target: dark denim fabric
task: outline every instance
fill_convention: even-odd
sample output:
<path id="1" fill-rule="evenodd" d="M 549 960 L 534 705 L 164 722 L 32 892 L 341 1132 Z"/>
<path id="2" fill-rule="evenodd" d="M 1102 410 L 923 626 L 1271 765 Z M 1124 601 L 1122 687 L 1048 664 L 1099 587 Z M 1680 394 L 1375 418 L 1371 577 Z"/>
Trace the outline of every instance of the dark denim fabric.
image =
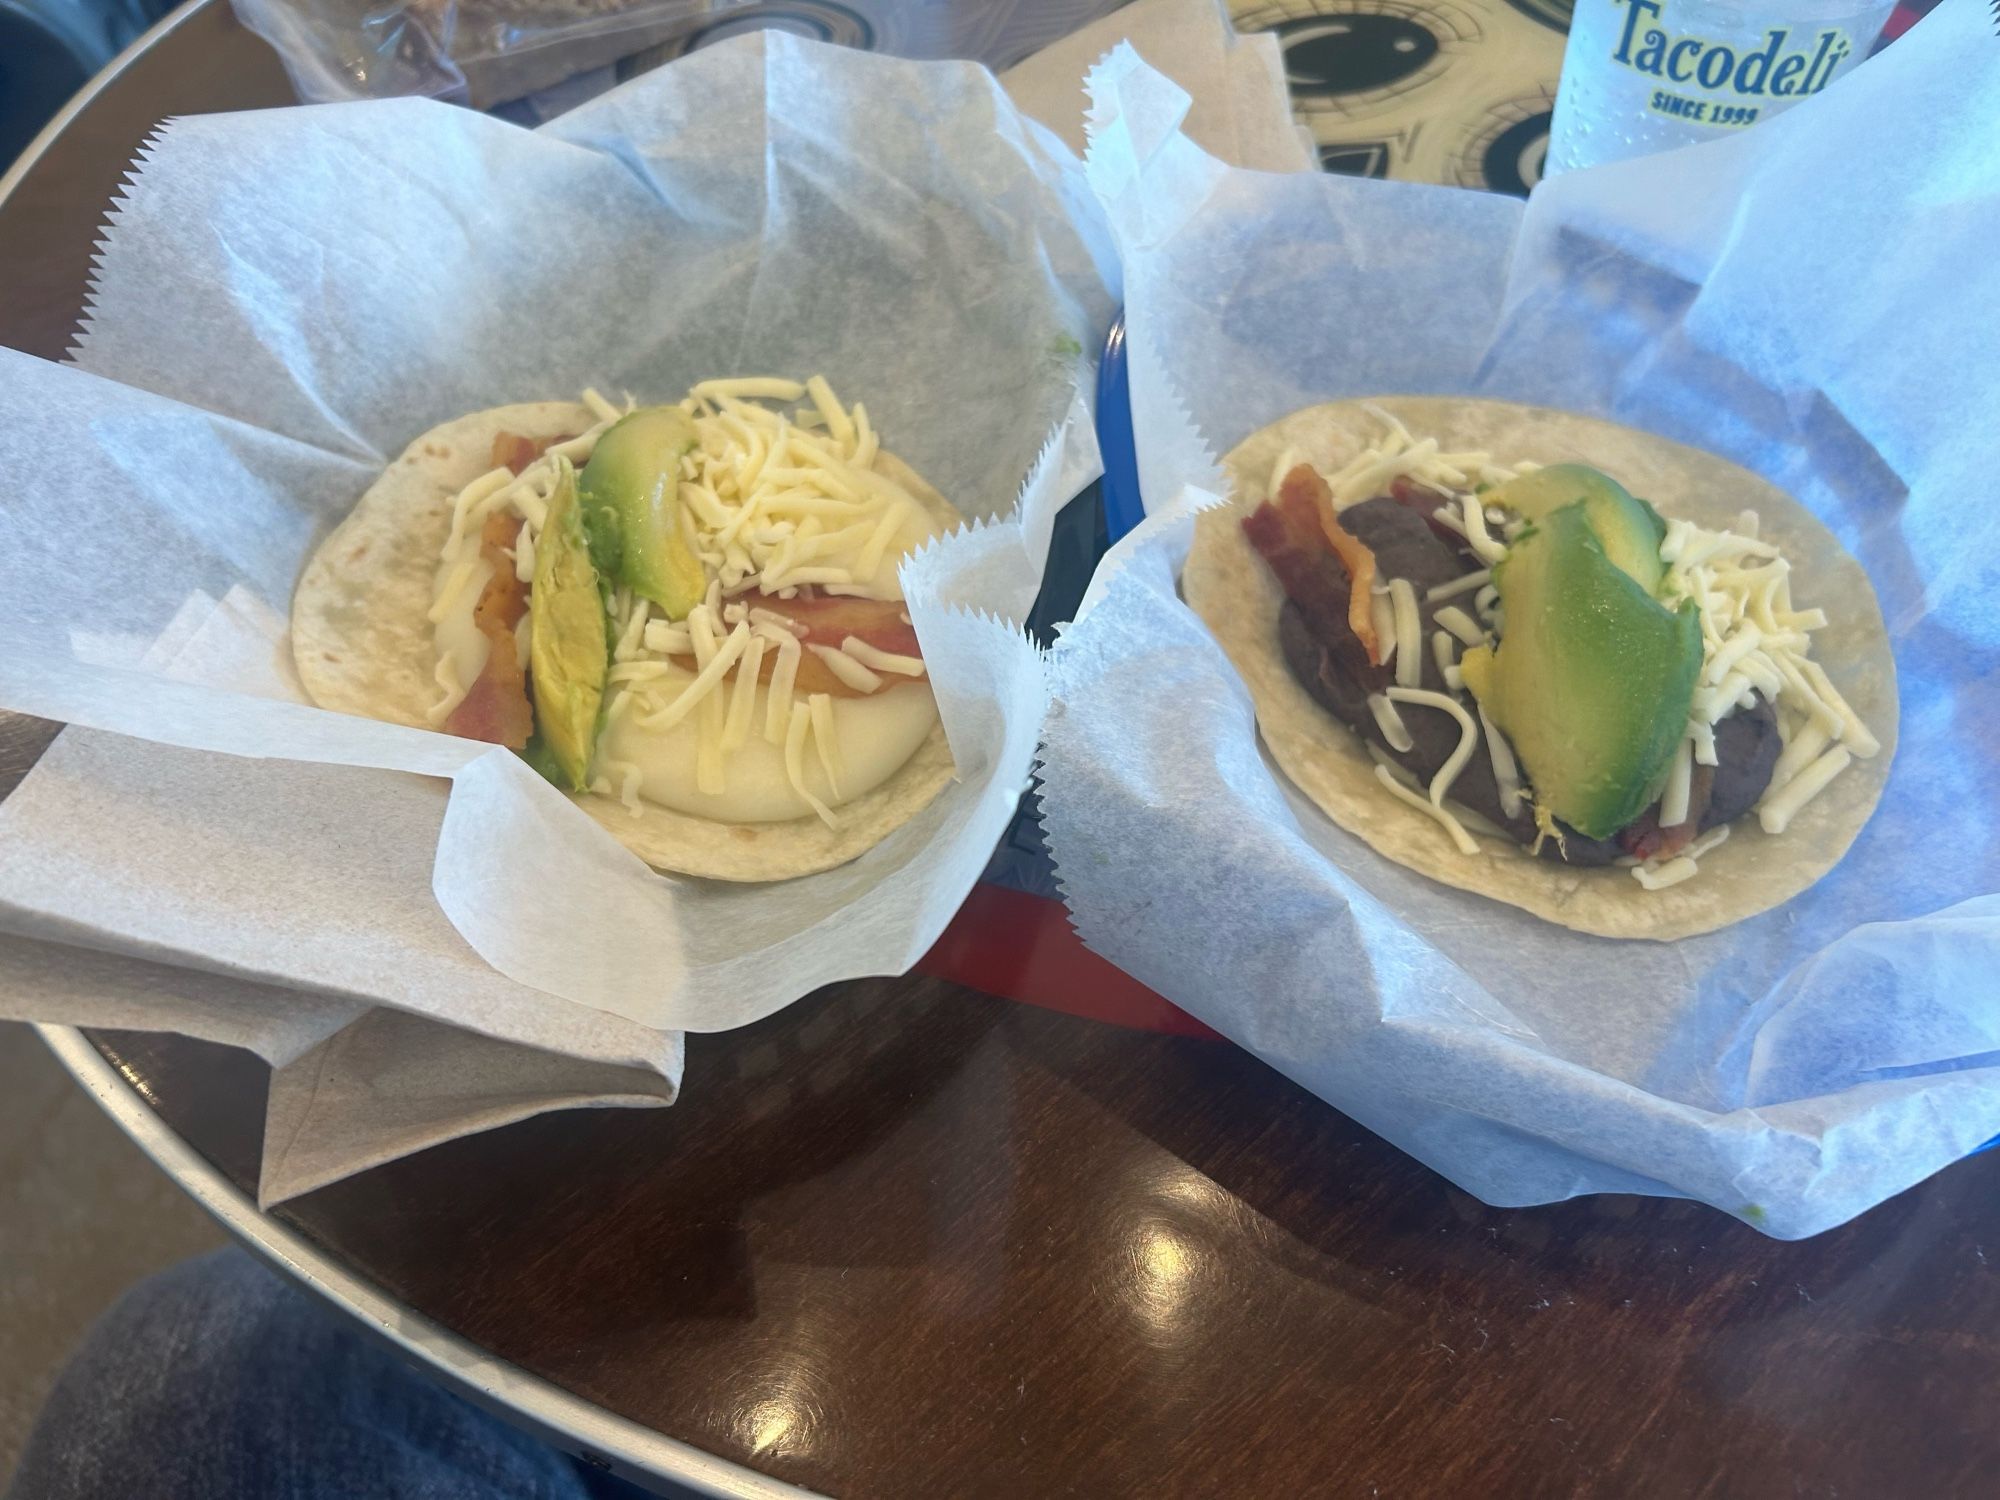
<path id="1" fill-rule="evenodd" d="M 234 1248 L 182 1264 L 135 1286 L 100 1320 L 59 1378 L 17 1470 L 8 1500 L 369 1500 L 629 1500 L 644 1492 L 584 1466 L 454 1396 L 342 1322 L 337 1314 Z"/>

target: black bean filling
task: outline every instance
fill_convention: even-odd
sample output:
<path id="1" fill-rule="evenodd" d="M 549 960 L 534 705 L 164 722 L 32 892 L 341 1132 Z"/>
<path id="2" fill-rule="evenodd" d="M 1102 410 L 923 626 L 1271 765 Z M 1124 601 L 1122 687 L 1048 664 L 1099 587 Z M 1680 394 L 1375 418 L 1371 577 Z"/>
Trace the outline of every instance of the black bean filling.
<path id="1" fill-rule="evenodd" d="M 1344 641 L 1317 638 L 1296 605 L 1286 600 L 1279 618 L 1281 648 L 1291 673 L 1321 706 L 1426 787 L 1458 747 L 1462 730 L 1454 717 L 1420 705 L 1396 705 L 1413 747 L 1400 753 L 1390 747 L 1367 701 L 1394 683 L 1393 665 L 1370 666 L 1343 621 Z M 1470 693 L 1451 693 L 1429 646 L 1438 610 L 1454 605 L 1473 615 L 1472 591 L 1432 605 L 1425 592 L 1484 566 L 1466 547 L 1447 545 L 1427 518 L 1438 503 L 1407 487 L 1396 498 L 1374 498 L 1341 511 L 1340 523 L 1372 550 L 1381 579 L 1404 578 L 1414 585 L 1422 624 L 1422 688 L 1452 696 L 1477 716 Z M 1760 694 L 1751 708 L 1734 710 L 1714 727 L 1717 767 L 1695 766 L 1690 786 L 1689 815 L 1699 833 L 1731 821 L 1751 809 L 1767 787 L 1781 747 L 1775 710 Z M 1472 757 L 1453 782 L 1447 796 L 1500 827 L 1526 847 L 1537 843 L 1537 829 L 1525 799 L 1515 817 L 1505 816 L 1486 735 L 1481 732 Z M 1583 867 L 1607 865 L 1627 852 L 1626 842 L 1657 826 L 1658 803 L 1613 839 L 1592 839 L 1557 821 L 1562 838 L 1541 841 L 1540 857 Z"/>

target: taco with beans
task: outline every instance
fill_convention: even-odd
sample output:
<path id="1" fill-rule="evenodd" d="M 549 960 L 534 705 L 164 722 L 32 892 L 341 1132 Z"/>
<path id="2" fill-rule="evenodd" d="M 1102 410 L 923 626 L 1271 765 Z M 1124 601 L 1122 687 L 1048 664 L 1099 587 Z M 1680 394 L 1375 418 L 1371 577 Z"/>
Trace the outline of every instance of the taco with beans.
<path id="1" fill-rule="evenodd" d="M 1245 439 L 1227 458 L 1233 503 L 1200 514 L 1182 588 L 1249 686 L 1261 733 L 1279 767 L 1332 819 L 1393 861 L 1589 934 L 1667 939 L 1709 931 L 1770 908 L 1805 890 L 1838 862 L 1880 799 L 1898 726 L 1895 674 L 1883 619 L 1864 571 L 1803 505 L 1735 464 L 1652 435 L 1561 412 L 1475 399 L 1388 398 L 1306 408 Z"/>

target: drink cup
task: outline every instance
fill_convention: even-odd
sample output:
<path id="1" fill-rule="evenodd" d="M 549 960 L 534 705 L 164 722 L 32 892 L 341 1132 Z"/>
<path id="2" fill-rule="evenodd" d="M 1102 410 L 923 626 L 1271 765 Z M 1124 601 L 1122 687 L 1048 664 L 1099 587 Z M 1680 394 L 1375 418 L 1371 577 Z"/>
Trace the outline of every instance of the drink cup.
<path id="1" fill-rule="evenodd" d="M 1748 127 L 1816 93 L 1864 59 L 1895 6 L 1893 0 L 1576 0 L 1551 131 L 1545 175 L 1707 140 Z"/>

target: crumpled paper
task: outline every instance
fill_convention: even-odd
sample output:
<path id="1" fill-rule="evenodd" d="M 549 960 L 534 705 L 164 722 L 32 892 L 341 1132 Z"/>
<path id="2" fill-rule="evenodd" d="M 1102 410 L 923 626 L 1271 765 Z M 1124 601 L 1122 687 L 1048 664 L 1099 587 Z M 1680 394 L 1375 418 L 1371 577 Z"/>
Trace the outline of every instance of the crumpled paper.
<path id="1" fill-rule="evenodd" d="M 706 50 L 530 132 L 443 106 L 406 101 L 182 120 L 154 141 L 116 211 L 75 369 L 0 351 L 0 452 L 27 484 L 0 511 L 0 705 L 72 723 L 0 813 L 0 1016 L 192 1034 L 253 1049 L 274 1064 L 260 1193 L 272 1202 L 443 1139 L 562 1105 L 670 1103 L 681 1079 L 684 1031 L 740 1025 L 838 978 L 905 970 L 940 932 L 992 851 L 1025 781 L 1047 691 L 1036 655 L 1013 626 L 1034 599 L 1053 513 L 1096 474 L 1089 369 L 1113 305 L 1117 270 L 1079 162 L 972 65 L 897 62 L 768 34 Z M 885 439 L 979 523 L 912 559 L 903 577 L 962 779 L 914 823 L 850 866 L 769 889 L 656 878 L 503 750 L 303 706 L 283 635 L 292 582 L 312 546 L 403 443 L 434 422 L 498 402 L 572 395 L 584 383 L 670 398 L 696 377 L 753 370 L 828 374 L 845 398 L 865 400 Z M 1147 25 L 1207 28 L 1176 41 L 1192 83 L 1230 80 L 1212 110 L 1220 147 L 1283 135 L 1272 48 L 1234 44 L 1210 0 L 1146 0 Z M 1081 98 L 1081 64 L 1063 56 L 1009 75 L 1042 99 Z"/>
<path id="2" fill-rule="evenodd" d="M 1123 255 L 1134 420 L 1149 520 L 1115 549 L 1052 661 L 1055 700 L 1044 751 L 1044 825 L 1078 929 L 1091 947 L 1485 1201 L 1517 1206 L 1607 1190 L 1696 1198 L 1787 1239 L 1833 1227 L 1975 1149 L 2000 1129 L 2000 686 L 1992 678 L 2000 519 L 1986 499 L 1999 452 L 2000 349 L 1976 331 L 2000 298 L 2000 160 L 1983 143 L 2000 104 L 2000 55 L 1975 0 L 1949 0 L 1903 40 L 1810 103 L 1720 143 L 1562 176 L 1527 203 L 1416 185 L 1231 171 L 1176 132 L 1177 91 L 1124 51 L 1095 75 L 1090 169 Z M 1724 454 L 1798 495 L 1867 567 L 1888 618 L 1900 679 L 1902 741 L 1882 805 L 1838 869 L 1801 898 L 1722 932 L 1669 944 L 1597 940 L 1422 879 L 1332 825 L 1260 754 L 1250 702 L 1219 649 L 1175 592 L 1195 509 L 1221 485 L 1213 456 L 1284 413 L 1318 401 L 1380 393 L 1466 393 L 1552 405 L 1616 420 Z"/>

